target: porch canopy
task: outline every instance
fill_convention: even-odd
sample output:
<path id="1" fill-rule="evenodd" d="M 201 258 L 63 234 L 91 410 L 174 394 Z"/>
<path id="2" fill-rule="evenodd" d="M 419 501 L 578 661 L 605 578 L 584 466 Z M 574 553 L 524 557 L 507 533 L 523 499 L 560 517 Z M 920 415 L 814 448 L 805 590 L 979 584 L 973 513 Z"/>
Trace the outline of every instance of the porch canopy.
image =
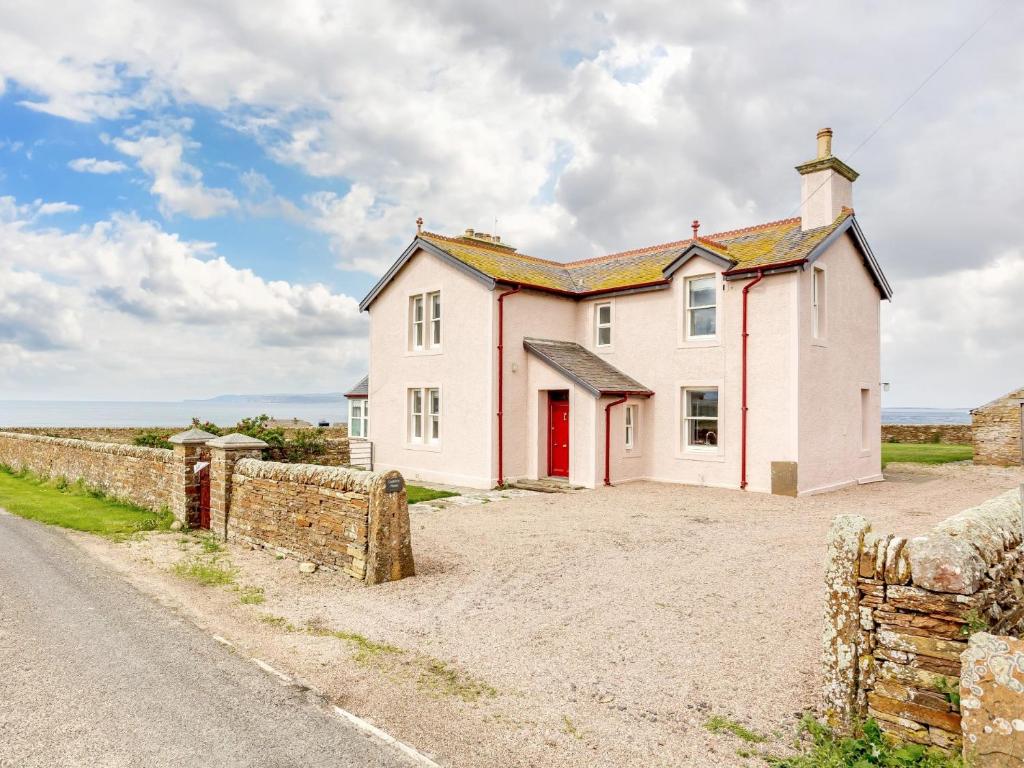
<path id="1" fill-rule="evenodd" d="M 579 385 L 596 397 L 607 395 L 627 395 L 648 397 L 654 394 L 650 389 L 610 364 L 605 360 L 577 343 L 567 341 L 532 338 L 525 338 L 523 342 L 528 352 L 534 355 L 551 367 Z"/>

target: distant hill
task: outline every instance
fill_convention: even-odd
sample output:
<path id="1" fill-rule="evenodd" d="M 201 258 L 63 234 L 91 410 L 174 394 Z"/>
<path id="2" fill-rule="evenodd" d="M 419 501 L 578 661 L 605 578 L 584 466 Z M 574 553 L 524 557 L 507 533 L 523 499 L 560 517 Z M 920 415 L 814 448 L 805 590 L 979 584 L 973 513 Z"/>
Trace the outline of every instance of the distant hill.
<path id="1" fill-rule="evenodd" d="M 337 392 L 335 393 L 296 394 L 252 394 L 248 395 L 232 394 L 227 394 L 205 399 L 189 399 L 182 401 L 188 403 L 209 403 L 213 402 L 226 403 L 302 404 L 337 403 L 344 401 L 344 393 Z"/>

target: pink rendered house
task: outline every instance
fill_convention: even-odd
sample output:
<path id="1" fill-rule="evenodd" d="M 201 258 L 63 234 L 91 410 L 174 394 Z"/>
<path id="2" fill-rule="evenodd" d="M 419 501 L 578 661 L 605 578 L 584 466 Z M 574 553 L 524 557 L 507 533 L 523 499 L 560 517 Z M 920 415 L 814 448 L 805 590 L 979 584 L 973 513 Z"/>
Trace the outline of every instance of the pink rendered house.
<path id="1" fill-rule="evenodd" d="M 800 217 L 714 234 L 698 234 L 683 240 L 565 264 L 522 254 L 497 237 L 469 230 L 455 238 L 421 231 L 360 304 L 370 315 L 370 372 L 355 394 L 358 433 L 372 443 L 375 468 L 400 470 L 408 479 L 485 488 L 517 480 L 553 478 L 584 487 L 642 479 L 802 495 L 880 479 L 880 300 L 891 298 L 891 289 L 865 239 L 851 207 L 855 171 L 831 154 L 831 130 L 819 131 L 817 158 L 797 167 L 801 177 Z"/>

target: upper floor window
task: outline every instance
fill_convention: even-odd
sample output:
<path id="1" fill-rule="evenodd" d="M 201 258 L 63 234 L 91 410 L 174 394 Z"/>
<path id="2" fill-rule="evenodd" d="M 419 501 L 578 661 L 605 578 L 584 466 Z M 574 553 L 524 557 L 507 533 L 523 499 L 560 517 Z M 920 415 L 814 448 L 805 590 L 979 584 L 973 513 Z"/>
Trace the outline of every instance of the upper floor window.
<path id="1" fill-rule="evenodd" d="M 812 298 L 812 336 L 817 339 L 823 339 L 826 334 L 826 281 L 825 270 L 820 267 L 814 267 L 812 271 L 812 284 L 811 288 Z"/>
<path id="2" fill-rule="evenodd" d="M 636 434 L 638 405 L 627 405 L 624 410 L 625 426 L 625 447 L 627 450 L 635 448 Z"/>
<path id="3" fill-rule="evenodd" d="M 428 349 L 440 349 L 442 341 L 441 306 L 441 296 L 440 292 L 412 295 L 409 301 L 409 348 L 414 351 L 422 351 Z"/>
<path id="4" fill-rule="evenodd" d="M 430 309 L 430 342 L 432 346 L 439 347 L 441 344 L 441 297 L 440 292 L 433 292 L 428 294 L 428 298 Z"/>
<path id="5" fill-rule="evenodd" d="M 684 447 L 691 449 L 708 449 L 717 447 L 719 428 L 718 424 L 719 412 L 718 388 L 694 388 L 683 390 L 684 406 L 683 428 L 684 434 Z"/>
<path id="6" fill-rule="evenodd" d="M 690 277 L 686 283 L 686 308 L 687 338 L 710 338 L 716 336 L 717 324 L 717 316 L 715 278 L 713 275 Z"/>
<path id="7" fill-rule="evenodd" d="M 610 303 L 603 303 L 595 305 L 595 346 L 600 347 L 607 347 L 611 345 L 612 335 L 612 307 Z"/>
<path id="8" fill-rule="evenodd" d="M 350 437 L 364 438 L 368 436 L 368 399 L 352 399 L 349 405 L 349 433 Z"/>

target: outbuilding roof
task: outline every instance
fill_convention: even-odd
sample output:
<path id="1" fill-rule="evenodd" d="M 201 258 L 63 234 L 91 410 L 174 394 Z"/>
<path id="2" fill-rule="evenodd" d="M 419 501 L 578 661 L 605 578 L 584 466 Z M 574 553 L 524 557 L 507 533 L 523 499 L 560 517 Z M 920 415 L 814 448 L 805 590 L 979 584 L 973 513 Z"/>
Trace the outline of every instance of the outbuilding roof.
<path id="1" fill-rule="evenodd" d="M 695 255 L 717 263 L 727 278 L 743 276 L 749 272 L 794 269 L 813 260 L 838 237 L 850 231 L 883 298 L 891 298 L 892 291 L 863 236 L 851 209 L 845 208 L 830 225 L 803 231 L 799 217 L 769 222 L 751 227 L 665 243 L 599 257 L 567 262 L 557 262 L 521 253 L 504 243 L 476 234 L 449 236 L 424 231 L 419 233 L 400 258 L 362 301 L 361 308 L 365 309 L 415 252 L 422 249 L 442 258 L 457 268 L 488 283 L 492 288 L 498 283 L 516 285 L 579 298 L 597 294 L 668 286 L 675 270 Z"/>
<path id="2" fill-rule="evenodd" d="M 581 385 L 595 396 L 614 394 L 623 395 L 652 396 L 653 392 L 597 355 L 576 343 L 567 341 L 532 338 L 525 338 L 523 342 L 525 348 L 544 362 L 570 379 Z"/>
<path id="3" fill-rule="evenodd" d="M 368 376 L 365 376 L 347 392 L 345 393 L 345 397 L 350 398 L 368 398 Z"/>

